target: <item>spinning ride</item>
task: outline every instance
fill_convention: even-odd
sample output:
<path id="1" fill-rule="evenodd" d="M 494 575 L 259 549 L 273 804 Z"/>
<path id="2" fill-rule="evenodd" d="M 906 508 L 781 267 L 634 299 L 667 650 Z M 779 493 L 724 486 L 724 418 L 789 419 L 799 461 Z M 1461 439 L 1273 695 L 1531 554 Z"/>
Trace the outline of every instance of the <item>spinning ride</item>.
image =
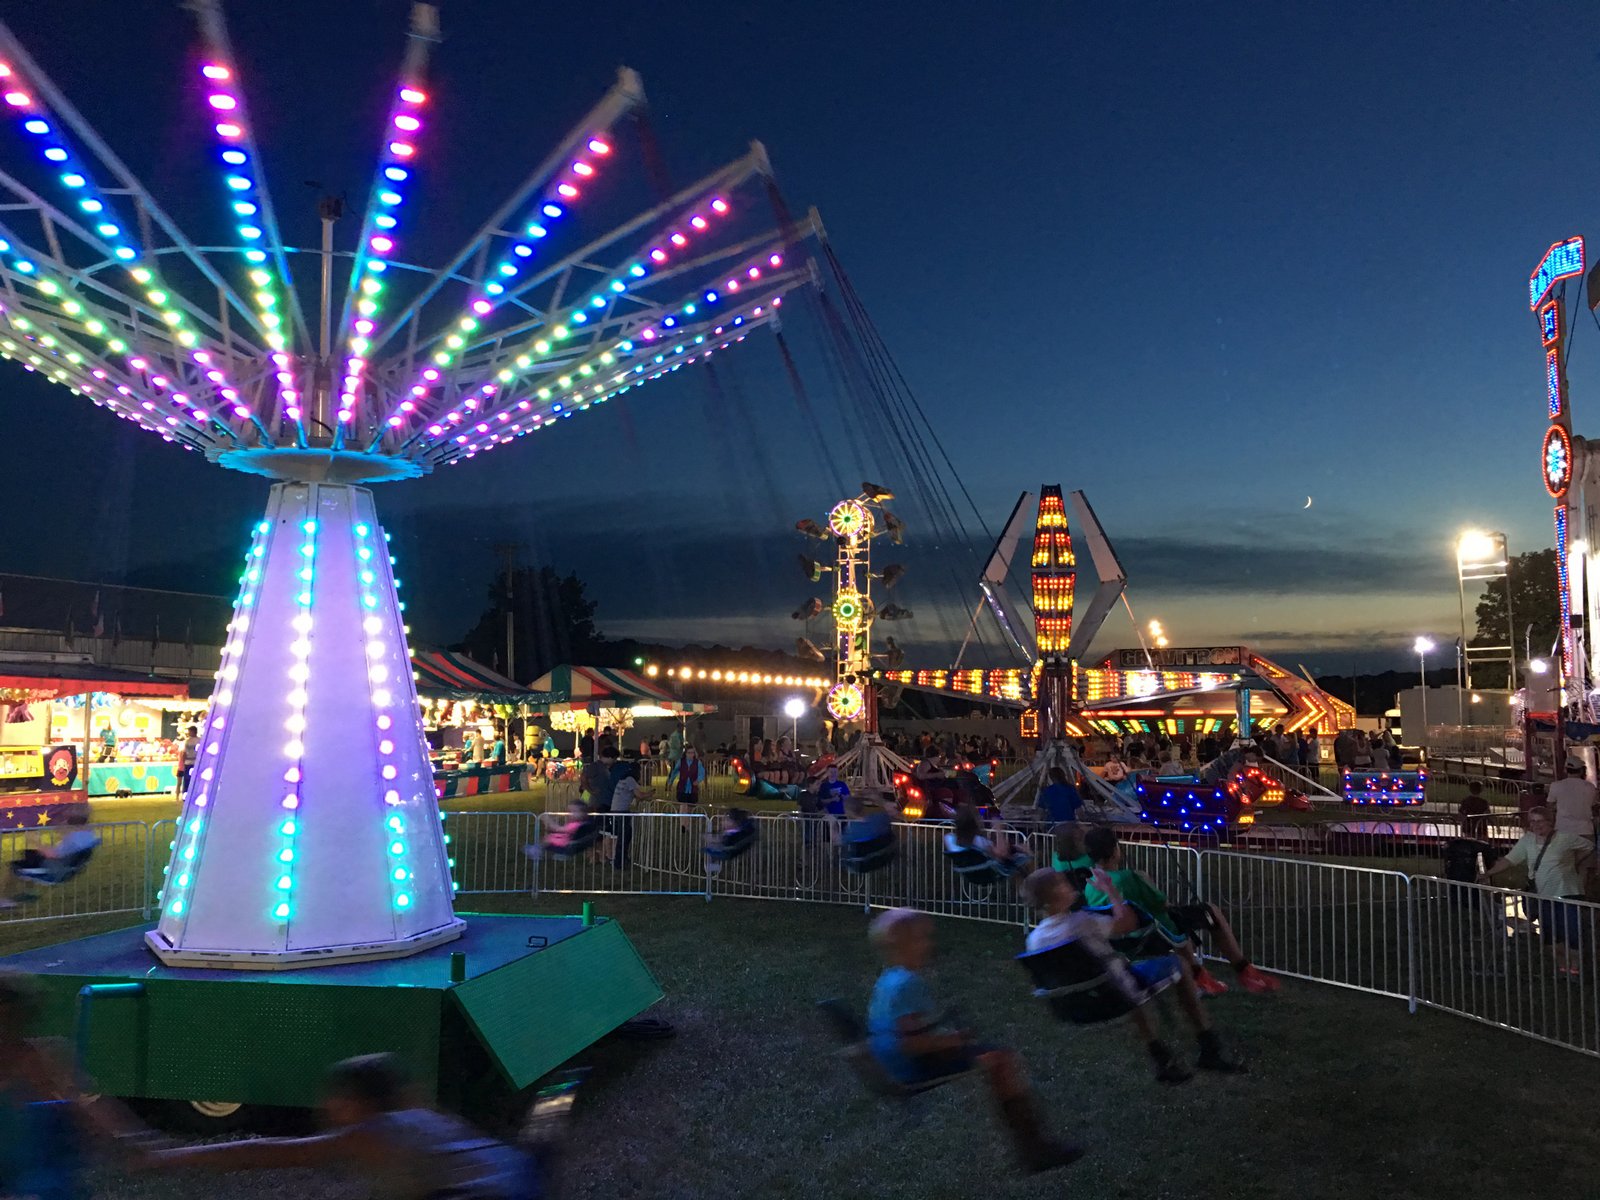
<path id="1" fill-rule="evenodd" d="M 861 495 L 838 502 L 828 513 L 826 528 L 807 518 L 796 524 L 800 533 L 836 544 L 836 562 L 831 568 L 802 555 L 802 564 L 815 582 L 830 568 L 834 573 L 834 598 L 826 611 L 834 629 L 833 644 L 835 679 L 825 696 L 826 712 L 840 726 L 861 726 L 861 737 L 836 761 L 840 776 L 855 793 L 879 799 L 892 798 L 897 777 L 909 774 L 911 765 L 884 746 L 879 732 L 877 684 L 874 679 L 871 633 L 874 621 L 910 619 L 912 612 L 892 604 L 878 610 L 872 595 L 874 579 L 890 590 L 904 573 L 904 567 L 892 564 L 875 576 L 871 568 L 871 543 L 875 537 L 888 536 L 898 544 L 904 527 L 900 520 L 881 505 L 894 498 L 889 489 L 863 482 Z M 813 597 L 795 614 L 798 618 L 824 613 L 822 602 Z M 802 650 L 816 650 L 802 639 Z"/>
<path id="2" fill-rule="evenodd" d="M 166 964 L 281 967 L 408 955 L 461 934 L 413 682 L 401 600 L 369 485 L 419 476 L 539 432 L 683 366 L 709 359 L 775 319 L 786 292 L 811 281 L 810 265 L 789 265 L 791 248 L 817 226 L 776 217 L 769 165 L 761 146 L 578 246 L 566 231 L 575 211 L 625 167 L 619 136 L 645 105 L 639 78 L 628 70 L 445 264 L 426 268 L 404 258 L 431 119 L 426 63 L 438 33 L 434 9 L 416 5 L 357 239 L 336 249 L 342 201 L 321 202 L 321 244 L 300 248 L 286 240 L 262 172 L 244 88 L 217 0 L 194 3 L 204 48 L 197 71 L 231 244 L 202 246 L 190 239 L 29 56 L 12 32 L 0 25 L 0 112 L 38 160 L 0 169 L 0 353 L 169 442 L 275 483 L 241 570 L 238 595 L 150 946 Z M 314 266 L 317 302 L 308 319 L 295 270 Z"/>

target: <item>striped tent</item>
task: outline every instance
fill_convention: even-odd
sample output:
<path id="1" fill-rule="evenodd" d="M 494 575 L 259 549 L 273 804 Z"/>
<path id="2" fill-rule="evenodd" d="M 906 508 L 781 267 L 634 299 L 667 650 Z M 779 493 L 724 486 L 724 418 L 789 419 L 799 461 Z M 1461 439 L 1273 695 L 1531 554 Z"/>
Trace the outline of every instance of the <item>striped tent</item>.
<path id="1" fill-rule="evenodd" d="M 676 714 L 703 714 L 716 711 L 716 705 L 685 702 L 678 699 L 637 673 L 620 669 L 563 665 L 555 668 L 530 685 L 535 691 L 549 693 L 549 703 L 539 705 L 549 711 L 597 711 L 604 708 L 625 708 L 654 707 Z"/>
<path id="2" fill-rule="evenodd" d="M 475 701 L 479 703 L 541 707 L 552 697 L 538 691 L 524 688 L 513 680 L 460 653 L 445 651 L 414 652 L 412 659 L 419 694 L 433 698 Z"/>

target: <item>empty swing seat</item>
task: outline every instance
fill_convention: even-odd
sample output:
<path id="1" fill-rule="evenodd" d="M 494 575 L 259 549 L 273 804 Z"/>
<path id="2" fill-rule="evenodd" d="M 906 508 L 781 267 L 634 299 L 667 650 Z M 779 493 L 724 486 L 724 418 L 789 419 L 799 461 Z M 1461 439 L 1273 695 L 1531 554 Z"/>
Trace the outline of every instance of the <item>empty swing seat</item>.
<path id="1" fill-rule="evenodd" d="M 1132 992 L 1111 974 L 1107 964 L 1079 941 L 1069 941 L 1041 951 L 1018 955 L 1017 960 L 1029 974 L 1035 997 L 1044 1000 L 1058 1019 L 1082 1025 L 1106 1022 L 1126 1015 L 1177 981 L 1177 974 L 1158 979 Z"/>

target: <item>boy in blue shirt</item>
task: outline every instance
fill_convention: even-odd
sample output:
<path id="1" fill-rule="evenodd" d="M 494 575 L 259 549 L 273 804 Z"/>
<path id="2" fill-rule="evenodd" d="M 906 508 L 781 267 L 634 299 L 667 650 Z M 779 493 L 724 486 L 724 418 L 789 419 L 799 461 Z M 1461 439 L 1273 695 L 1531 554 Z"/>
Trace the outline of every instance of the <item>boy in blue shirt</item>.
<path id="1" fill-rule="evenodd" d="M 931 961 L 933 950 L 933 923 L 925 913 L 899 907 L 880 914 L 869 927 L 870 938 L 886 965 L 874 988 L 868 1010 L 869 1045 L 875 1057 L 896 1081 L 908 1085 L 927 1084 L 981 1067 L 1002 1120 L 1010 1134 L 1024 1170 L 1038 1172 L 1066 1165 L 1081 1157 L 1083 1150 L 1069 1143 L 1054 1142 L 1043 1135 L 1034 1096 L 1015 1052 L 975 1042 L 969 1030 L 942 1030 L 933 997 L 922 973 Z"/>

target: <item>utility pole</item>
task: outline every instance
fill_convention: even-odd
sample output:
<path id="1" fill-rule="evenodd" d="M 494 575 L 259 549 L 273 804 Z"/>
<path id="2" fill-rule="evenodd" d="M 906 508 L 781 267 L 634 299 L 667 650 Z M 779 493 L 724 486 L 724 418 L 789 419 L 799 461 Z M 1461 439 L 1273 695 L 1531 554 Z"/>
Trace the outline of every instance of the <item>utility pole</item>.
<path id="1" fill-rule="evenodd" d="M 524 543 L 502 542 L 494 545 L 494 552 L 501 557 L 505 581 L 505 674 L 511 678 L 516 679 L 514 622 L 515 604 L 514 578 L 519 550 L 525 548 Z"/>

